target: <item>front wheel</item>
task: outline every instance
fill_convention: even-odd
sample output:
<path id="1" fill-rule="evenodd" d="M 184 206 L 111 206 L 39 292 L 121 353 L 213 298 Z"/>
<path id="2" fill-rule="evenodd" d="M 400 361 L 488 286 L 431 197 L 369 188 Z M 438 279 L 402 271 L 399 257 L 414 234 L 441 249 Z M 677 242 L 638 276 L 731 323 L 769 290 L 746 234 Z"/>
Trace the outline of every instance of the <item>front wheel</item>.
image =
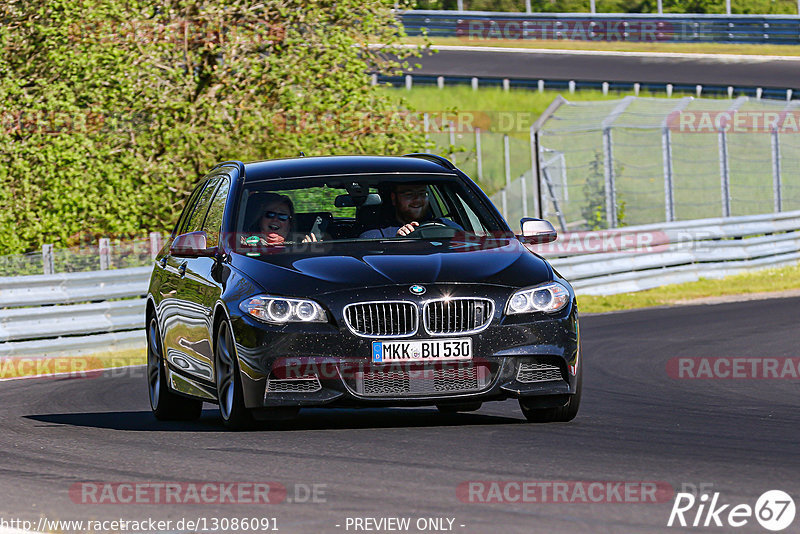
<path id="1" fill-rule="evenodd" d="M 524 415 L 529 422 L 543 423 L 554 422 L 568 422 L 575 418 L 578 412 L 580 403 L 582 388 L 582 369 L 579 368 L 575 394 L 571 395 L 564 406 L 542 408 L 536 406 L 542 402 L 540 398 L 532 397 L 519 399 L 520 407 Z"/>
<path id="2" fill-rule="evenodd" d="M 240 374 L 231 330 L 227 322 L 221 322 L 218 331 L 215 354 L 216 382 L 220 413 L 226 427 L 232 430 L 239 430 L 248 428 L 253 425 L 252 413 L 244 406 L 243 393 Z"/>
<path id="3" fill-rule="evenodd" d="M 149 322 L 147 332 L 147 372 L 149 396 L 152 412 L 158 420 L 195 420 L 199 418 L 202 412 L 202 401 L 181 396 L 168 389 L 163 354 L 163 345 L 157 321 L 154 315 Z"/>

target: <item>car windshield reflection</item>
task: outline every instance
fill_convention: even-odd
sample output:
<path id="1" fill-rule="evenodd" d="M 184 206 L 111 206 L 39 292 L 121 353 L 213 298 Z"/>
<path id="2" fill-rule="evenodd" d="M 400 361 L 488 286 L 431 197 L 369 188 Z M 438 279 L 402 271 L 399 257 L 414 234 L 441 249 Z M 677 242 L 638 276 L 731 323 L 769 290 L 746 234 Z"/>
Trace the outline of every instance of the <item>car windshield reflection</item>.
<path id="1" fill-rule="evenodd" d="M 416 176 L 412 177 L 394 176 L 389 178 L 365 180 L 361 177 L 329 179 L 293 179 L 267 180 L 246 185 L 239 199 L 237 225 L 238 245 L 246 249 L 319 242 L 334 243 L 349 243 L 362 241 L 443 240 L 460 240 L 491 239 L 498 236 L 507 238 L 507 231 L 502 229 L 493 210 L 462 182 L 451 178 Z"/>

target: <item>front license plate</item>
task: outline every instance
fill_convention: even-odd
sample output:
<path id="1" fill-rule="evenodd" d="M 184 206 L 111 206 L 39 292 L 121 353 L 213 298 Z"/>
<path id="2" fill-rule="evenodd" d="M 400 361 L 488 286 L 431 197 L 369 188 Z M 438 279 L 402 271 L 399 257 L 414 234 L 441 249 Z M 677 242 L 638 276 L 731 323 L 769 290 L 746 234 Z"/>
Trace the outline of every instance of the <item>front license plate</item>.
<path id="1" fill-rule="evenodd" d="M 472 360 L 472 339 L 420 340 L 398 341 L 372 341 L 372 363 L 402 362 Z"/>

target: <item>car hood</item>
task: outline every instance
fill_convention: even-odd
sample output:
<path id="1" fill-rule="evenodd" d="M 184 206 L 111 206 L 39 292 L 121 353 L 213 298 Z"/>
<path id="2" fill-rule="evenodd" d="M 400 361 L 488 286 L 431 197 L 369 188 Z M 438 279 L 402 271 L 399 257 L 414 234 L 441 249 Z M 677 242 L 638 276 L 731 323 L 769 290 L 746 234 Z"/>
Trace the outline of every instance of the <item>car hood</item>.
<path id="1" fill-rule="evenodd" d="M 320 243 L 264 249 L 247 255 L 235 253 L 230 257 L 232 266 L 263 287 L 265 292 L 283 295 L 308 296 L 347 289 L 404 284 L 461 283 L 478 283 L 517 287 L 533 285 L 553 279 L 552 269 L 545 260 L 529 251 L 515 239 L 495 239 L 482 243 L 413 241 L 389 242 Z"/>

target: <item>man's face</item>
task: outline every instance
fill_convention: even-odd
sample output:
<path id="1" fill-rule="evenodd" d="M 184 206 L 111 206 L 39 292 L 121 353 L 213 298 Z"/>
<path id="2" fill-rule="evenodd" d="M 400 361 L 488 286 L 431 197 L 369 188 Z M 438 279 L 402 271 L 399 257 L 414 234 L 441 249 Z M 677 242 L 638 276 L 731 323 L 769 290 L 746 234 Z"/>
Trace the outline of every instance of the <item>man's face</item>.
<path id="1" fill-rule="evenodd" d="M 399 221 L 406 223 L 423 220 L 428 213 L 429 203 L 427 189 L 425 185 L 402 184 L 396 186 L 392 194 L 392 201 L 395 207 L 396 215 Z"/>

